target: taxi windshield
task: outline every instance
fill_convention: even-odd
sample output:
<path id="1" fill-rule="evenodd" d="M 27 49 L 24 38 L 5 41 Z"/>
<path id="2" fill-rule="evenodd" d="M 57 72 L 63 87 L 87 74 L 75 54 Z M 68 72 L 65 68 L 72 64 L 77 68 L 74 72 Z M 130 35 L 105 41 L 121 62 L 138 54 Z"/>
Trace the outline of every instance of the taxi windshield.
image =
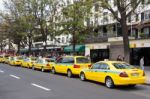
<path id="1" fill-rule="evenodd" d="M 18 60 L 22 60 L 24 58 L 21 57 L 17 57 Z"/>
<path id="2" fill-rule="evenodd" d="M 134 69 L 135 67 L 129 64 L 125 63 L 112 63 L 115 68 L 118 69 Z"/>
<path id="3" fill-rule="evenodd" d="M 55 60 L 51 58 L 46 58 L 46 61 L 49 62 L 55 62 Z"/>
<path id="4" fill-rule="evenodd" d="M 30 62 L 31 60 L 32 59 L 28 58 L 24 60 L 27 62 Z"/>
<path id="5" fill-rule="evenodd" d="M 41 62 L 43 64 L 47 64 L 48 63 L 46 59 L 41 59 L 40 63 Z"/>
<path id="6" fill-rule="evenodd" d="M 90 60 L 88 58 L 84 57 L 78 57 L 77 59 L 76 57 L 76 62 L 79 63 L 90 63 Z"/>

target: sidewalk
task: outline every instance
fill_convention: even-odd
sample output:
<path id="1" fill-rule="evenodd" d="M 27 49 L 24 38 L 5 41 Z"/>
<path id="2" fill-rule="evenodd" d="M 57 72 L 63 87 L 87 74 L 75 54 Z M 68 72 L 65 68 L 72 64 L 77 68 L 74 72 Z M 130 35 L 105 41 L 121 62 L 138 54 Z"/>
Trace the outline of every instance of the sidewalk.
<path id="1" fill-rule="evenodd" d="M 148 67 L 149 66 L 145 67 L 146 80 L 146 85 L 150 85 L 150 66 Z"/>

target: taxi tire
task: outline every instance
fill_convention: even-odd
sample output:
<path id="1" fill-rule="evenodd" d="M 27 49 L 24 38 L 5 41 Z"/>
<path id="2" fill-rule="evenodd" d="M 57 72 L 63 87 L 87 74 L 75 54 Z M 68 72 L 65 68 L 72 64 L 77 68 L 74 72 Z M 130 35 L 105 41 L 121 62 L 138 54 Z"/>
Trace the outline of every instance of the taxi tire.
<path id="1" fill-rule="evenodd" d="M 32 66 L 32 70 L 35 70 L 34 66 Z"/>
<path id="2" fill-rule="evenodd" d="M 56 74 L 55 68 L 53 67 L 51 71 L 53 73 L 51 74 Z"/>
<path id="3" fill-rule="evenodd" d="M 72 71 L 71 70 L 67 70 L 67 77 L 71 78 L 72 76 Z"/>
<path id="4" fill-rule="evenodd" d="M 105 82 L 106 87 L 109 88 L 114 88 L 114 83 L 111 77 L 106 77 Z"/>
<path id="5" fill-rule="evenodd" d="M 80 74 L 80 79 L 83 81 L 87 80 L 86 79 L 85 75 L 82 71 Z"/>
<path id="6" fill-rule="evenodd" d="M 42 73 L 43 72 L 45 71 L 43 66 L 41 69 Z"/>
<path id="7" fill-rule="evenodd" d="M 28 69 L 30 69 L 29 63 L 27 66 Z"/>

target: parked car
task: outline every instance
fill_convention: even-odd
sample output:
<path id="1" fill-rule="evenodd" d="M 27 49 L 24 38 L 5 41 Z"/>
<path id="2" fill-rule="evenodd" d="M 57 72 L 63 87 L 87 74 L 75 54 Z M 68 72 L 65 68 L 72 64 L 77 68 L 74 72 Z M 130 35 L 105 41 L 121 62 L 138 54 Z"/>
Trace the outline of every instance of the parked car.
<path id="1" fill-rule="evenodd" d="M 31 68 L 32 68 L 33 64 L 36 62 L 36 58 L 32 57 L 31 58 L 27 57 L 26 59 L 25 57 L 21 64 L 22 67 Z"/>
<path id="2" fill-rule="evenodd" d="M 4 59 L 4 63 L 9 64 L 10 60 L 11 60 L 11 56 L 5 56 Z"/>
<path id="3" fill-rule="evenodd" d="M 18 57 L 17 55 L 17 57 L 15 56 L 13 57 L 11 57 L 9 64 L 11 65 L 20 66 L 23 60 L 23 58 L 22 57 Z"/>
<path id="4" fill-rule="evenodd" d="M 137 84 L 141 84 L 145 83 L 145 74 L 143 70 L 139 69 L 138 69 L 135 67 L 125 62 L 115 61 L 101 61 L 99 62 L 98 62 L 92 65 L 92 67 L 88 69 L 83 69 L 80 73 L 80 78 L 82 81 L 87 80 L 97 81 L 98 82 L 105 83 L 106 87 L 111 88 L 112 88 L 116 85 L 128 85 L 133 87 Z"/>
<path id="5" fill-rule="evenodd" d="M 34 70 L 35 69 L 39 69 L 43 72 L 47 70 L 51 70 L 52 68 L 51 64 L 53 64 L 49 61 L 51 60 L 47 58 L 41 58 L 39 59 L 33 64 L 32 69 Z"/>
<path id="6" fill-rule="evenodd" d="M 2 55 L 0 55 L 0 63 L 3 63 L 4 61 L 4 56 Z"/>
<path id="7" fill-rule="evenodd" d="M 59 58 L 52 67 L 52 71 L 53 75 L 55 73 L 62 73 L 67 74 L 68 77 L 72 77 L 72 75 L 79 75 L 81 70 L 84 68 L 89 68 L 91 66 L 91 62 L 90 61 L 87 57 L 83 56 L 64 56 L 60 58 Z"/>

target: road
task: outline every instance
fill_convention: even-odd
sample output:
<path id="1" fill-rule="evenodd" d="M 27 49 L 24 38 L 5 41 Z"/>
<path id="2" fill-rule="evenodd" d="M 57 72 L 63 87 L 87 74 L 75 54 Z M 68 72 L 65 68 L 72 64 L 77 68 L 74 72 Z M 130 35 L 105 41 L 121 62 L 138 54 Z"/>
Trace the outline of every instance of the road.
<path id="1" fill-rule="evenodd" d="M 42 72 L 20 67 L 15 67 L 4 64 L 0 64 L 0 99 L 110 99 L 150 99 L 150 86 L 143 85 L 139 85 L 134 88 L 122 87 L 118 87 L 113 89 L 109 89 L 107 88 L 102 84 L 97 83 L 88 81 L 85 82 L 81 81 L 76 77 L 72 78 L 68 78 L 64 75 L 59 75 L 61 74 L 54 75 L 48 72 Z"/>

